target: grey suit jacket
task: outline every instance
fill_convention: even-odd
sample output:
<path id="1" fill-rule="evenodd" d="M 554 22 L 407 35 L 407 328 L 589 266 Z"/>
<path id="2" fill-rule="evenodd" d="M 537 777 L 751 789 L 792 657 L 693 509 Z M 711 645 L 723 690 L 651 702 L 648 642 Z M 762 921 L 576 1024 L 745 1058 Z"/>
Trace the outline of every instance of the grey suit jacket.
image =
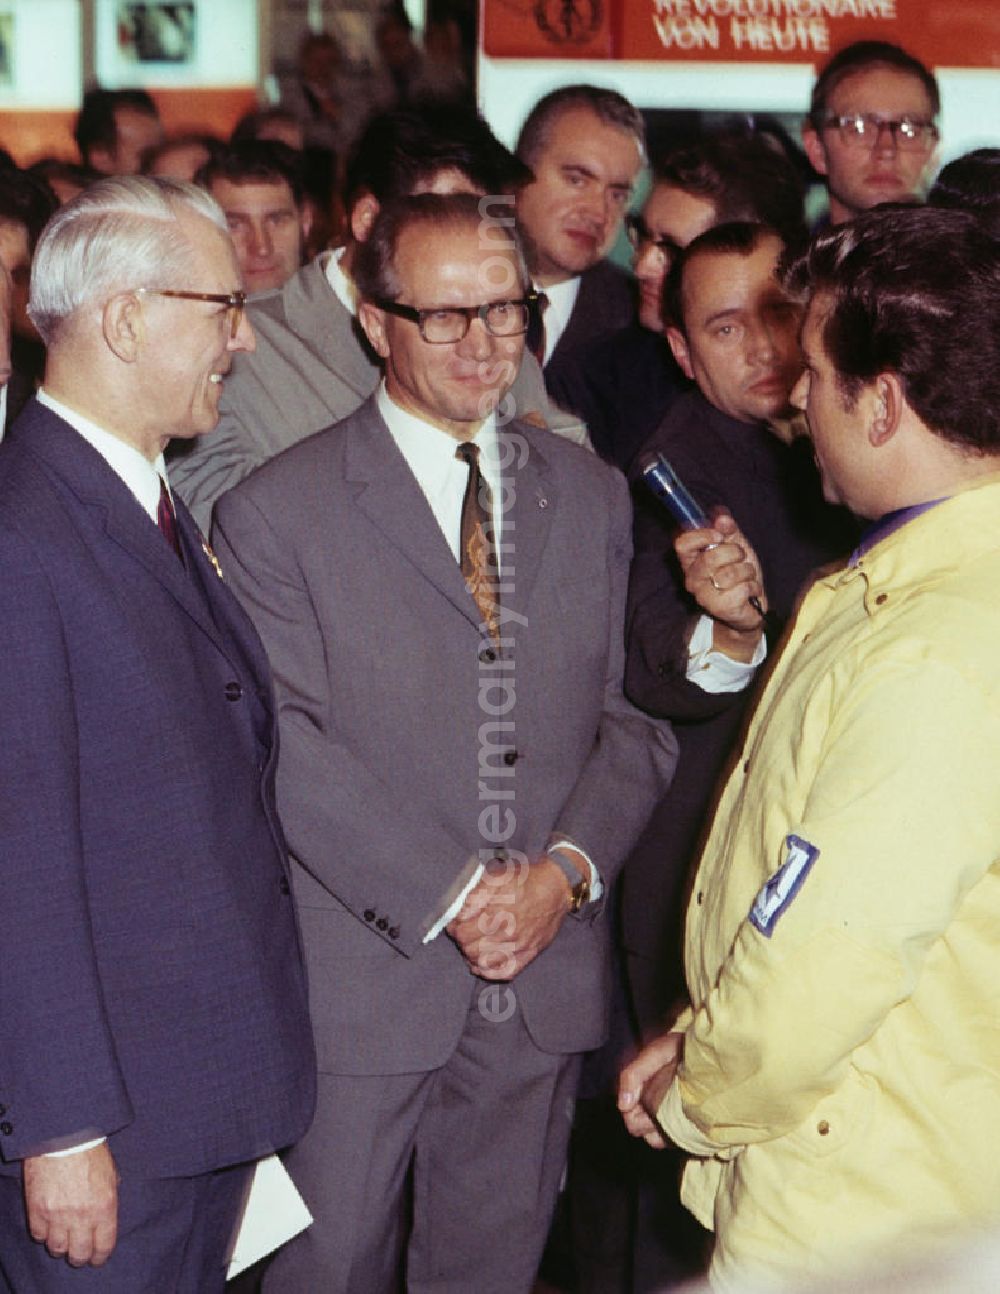
<path id="1" fill-rule="evenodd" d="M 280 289 L 251 300 L 249 311 L 258 344 L 254 353 L 237 355 L 224 387 L 219 425 L 209 436 L 173 444 L 170 455 L 170 479 L 207 534 L 214 500 L 278 452 L 349 415 L 375 390 L 382 372 L 354 320 L 332 289 L 325 273 L 326 253 L 303 268 Z M 537 362 L 528 354 L 510 394 L 517 414 L 588 446 L 586 428 L 575 415 L 564 414 L 549 401 Z"/>
<path id="2" fill-rule="evenodd" d="M 534 856 L 555 829 L 580 843 L 609 882 L 671 779 L 677 747 L 668 724 L 641 714 L 622 696 L 624 594 L 630 550 L 630 508 L 623 478 L 591 454 L 548 433 L 515 422 L 501 433 L 505 479 L 503 650 L 498 659 L 444 535 L 371 400 L 347 420 L 282 454 L 218 502 L 214 535 L 227 578 L 259 627 L 276 674 L 282 745 L 278 802 L 297 868 L 294 876 L 310 971 L 311 1003 L 321 1067 L 343 1073 L 413 1072 L 442 1064 L 457 1042 L 477 983 L 448 935 L 421 941 L 481 860 L 504 848 Z M 585 919 L 566 918 L 555 941 L 505 990 L 481 985 L 491 1009 L 502 1011 L 514 992 L 537 1045 L 548 1052 L 575 1052 L 598 1046 L 605 1034 L 608 990 L 606 919 L 596 903 Z"/>

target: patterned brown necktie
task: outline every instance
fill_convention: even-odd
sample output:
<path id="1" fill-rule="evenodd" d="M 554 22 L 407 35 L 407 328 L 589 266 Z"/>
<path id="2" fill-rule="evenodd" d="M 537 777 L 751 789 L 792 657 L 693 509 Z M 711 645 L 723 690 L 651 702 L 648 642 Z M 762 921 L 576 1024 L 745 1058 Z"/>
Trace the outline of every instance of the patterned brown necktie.
<path id="1" fill-rule="evenodd" d="M 157 512 L 157 525 L 163 535 L 183 564 L 183 557 L 177 529 L 176 516 L 171 498 L 165 482 L 161 475 L 160 480 L 160 497 Z"/>
<path id="2" fill-rule="evenodd" d="M 492 506 L 490 491 L 479 468 L 479 448 L 471 442 L 464 442 L 456 448 L 455 458 L 468 463 L 469 475 L 462 506 L 460 550 L 461 571 L 490 635 L 495 639 L 499 636 L 499 604 L 497 592 L 498 574 L 491 510 Z"/>

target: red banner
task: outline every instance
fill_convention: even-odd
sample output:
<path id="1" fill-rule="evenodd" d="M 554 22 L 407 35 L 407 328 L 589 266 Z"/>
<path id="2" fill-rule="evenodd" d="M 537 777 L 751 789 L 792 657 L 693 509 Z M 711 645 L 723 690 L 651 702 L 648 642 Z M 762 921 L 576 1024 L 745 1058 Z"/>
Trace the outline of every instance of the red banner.
<path id="1" fill-rule="evenodd" d="M 892 41 L 933 67 L 1000 68 L 1000 5 L 994 0 L 483 0 L 484 53 L 492 56 L 554 58 L 576 57 L 645 60 L 817 64 L 848 43 L 863 39 Z"/>

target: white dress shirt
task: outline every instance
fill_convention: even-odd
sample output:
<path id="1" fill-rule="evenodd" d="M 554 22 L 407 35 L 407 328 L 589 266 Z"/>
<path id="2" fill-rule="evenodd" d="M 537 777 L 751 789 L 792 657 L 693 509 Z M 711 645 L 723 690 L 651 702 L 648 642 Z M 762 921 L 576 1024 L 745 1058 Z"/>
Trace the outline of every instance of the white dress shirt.
<path id="1" fill-rule="evenodd" d="M 38 391 L 37 400 L 59 416 L 71 426 L 98 452 L 129 489 L 140 505 L 156 525 L 160 496 L 161 479 L 169 488 L 165 463 L 162 453 L 152 462 L 133 446 L 101 428 L 91 421 L 52 397 L 43 387 Z"/>
<path id="2" fill-rule="evenodd" d="M 560 339 L 568 324 L 574 308 L 580 288 L 581 276 L 575 276 L 562 282 L 543 289 L 535 289 L 543 292 L 549 301 L 543 313 L 543 321 L 545 333 L 545 348 L 541 363 L 543 368 L 549 361 Z"/>

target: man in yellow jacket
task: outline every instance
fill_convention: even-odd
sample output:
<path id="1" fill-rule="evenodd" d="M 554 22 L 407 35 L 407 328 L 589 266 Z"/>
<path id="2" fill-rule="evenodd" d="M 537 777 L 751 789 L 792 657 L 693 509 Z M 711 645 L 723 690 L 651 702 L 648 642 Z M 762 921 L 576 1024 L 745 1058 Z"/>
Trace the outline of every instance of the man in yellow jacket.
<path id="1" fill-rule="evenodd" d="M 666 1136 L 690 1153 L 682 1194 L 690 1210 L 716 1235 L 710 1277 L 717 1290 L 736 1290 L 745 1277 L 788 1284 L 906 1255 L 968 1229 L 1000 1223 L 1000 314 L 1000 248 L 966 214 L 914 208 L 877 211 L 819 237 L 789 276 L 810 297 L 802 337 L 807 369 L 793 397 L 806 413 L 827 496 L 873 522 L 845 568 L 819 576 L 804 598 L 757 707 L 738 763 L 727 782 L 692 886 L 685 950 L 690 1007 L 622 1073 L 619 1103 L 631 1132 L 659 1146 Z M 702 553 L 684 558 L 689 589 L 704 578 Z"/>

